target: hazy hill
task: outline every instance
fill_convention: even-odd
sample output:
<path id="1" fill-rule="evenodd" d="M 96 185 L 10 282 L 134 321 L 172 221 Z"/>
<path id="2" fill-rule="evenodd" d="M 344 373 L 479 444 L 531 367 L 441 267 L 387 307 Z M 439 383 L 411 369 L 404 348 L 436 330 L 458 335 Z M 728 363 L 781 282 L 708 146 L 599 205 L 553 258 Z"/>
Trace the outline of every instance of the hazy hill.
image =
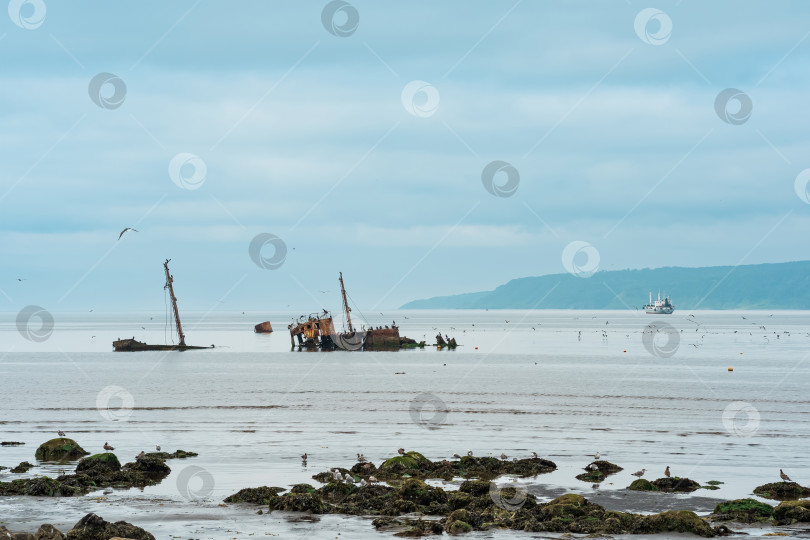
<path id="1" fill-rule="evenodd" d="M 649 291 L 668 293 L 677 309 L 810 309 L 810 261 L 783 263 L 692 268 L 670 267 L 637 270 L 603 271 L 584 279 L 566 273 L 515 279 L 490 291 L 437 297 L 409 302 L 400 309 L 621 309 L 634 306 L 640 308 L 649 300 Z"/>

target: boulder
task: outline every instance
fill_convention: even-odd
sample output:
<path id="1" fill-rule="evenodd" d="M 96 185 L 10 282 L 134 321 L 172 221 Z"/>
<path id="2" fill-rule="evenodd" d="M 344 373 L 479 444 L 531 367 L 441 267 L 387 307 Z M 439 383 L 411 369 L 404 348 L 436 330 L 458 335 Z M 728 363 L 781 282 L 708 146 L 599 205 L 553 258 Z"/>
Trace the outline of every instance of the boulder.
<path id="1" fill-rule="evenodd" d="M 90 454 L 80 446 L 73 439 L 61 437 L 49 440 L 38 447 L 35 453 L 36 459 L 42 461 L 67 461 L 76 460 Z"/>
<path id="2" fill-rule="evenodd" d="M 117 457 L 112 453 L 100 453 L 81 459 L 77 465 L 76 469 L 76 473 L 82 473 L 91 476 L 104 474 L 112 472 L 116 472 L 121 470 L 121 465 Z"/>
<path id="3" fill-rule="evenodd" d="M 287 489 L 279 487 L 271 487 L 263 486 L 258 488 L 246 488 L 224 499 L 225 503 L 241 503 L 265 505 L 269 504 L 269 501 Z"/>
<path id="4" fill-rule="evenodd" d="M 16 467 L 10 469 L 11 474 L 12 473 L 24 473 L 26 472 L 31 468 L 35 466 L 30 463 L 26 461 L 19 463 Z"/>
<path id="5" fill-rule="evenodd" d="M 773 516 L 779 525 L 789 525 L 798 522 L 810 522 L 810 500 L 794 500 L 792 501 L 783 501 L 774 509 Z"/>
<path id="6" fill-rule="evenodd" d="M 129 523 L 122 521 L 111 523 L 106 521 L 96 514 L 90 513 L 83 517 L 66 535 L 67 540 L 108 540 L 114 537 L 120 537 L 135 540 L 155 540 L 155 537 L 146 531 Z"/>
<path id="7" fill-rule="evenodd" d="M 715 531 L 695 513 L 690 511 L 668 511 L 657 514 L 646 516 L 642 516 L 635 524 L 633 528 L 630 532 L 634 534 L 654 534 L 668 532 L 672 532 L 689 533 L 704 537 L 714 537 Z"/>
<path id="8" fill-rule="evenodd" d="M 62 533 L 52 525 L 48 524 L 42 524 L 34 535 L 34 540 L 65 540 L 65 535 Z"/>
<path id="9" fill-rule="evenodd" d="M 795 482 L 775 482 L 762 485 L 755 488 L 753 492 L 761 497 L 770 499 L 783 501 L 788 500 L 794 500 L 807 497 L 810 497 L 810 488 L 802 486 Z"/>
<path id="10" fill-rule="evenodd" d="M 710 518 L 715 521 L 732 521 L 742 523 L 753 523 L 767 521 L 771 518 L 774 512 L 774 508 L 769 505 L 750 498 L 722 502 L 724 503 L 717 504 Z"/>

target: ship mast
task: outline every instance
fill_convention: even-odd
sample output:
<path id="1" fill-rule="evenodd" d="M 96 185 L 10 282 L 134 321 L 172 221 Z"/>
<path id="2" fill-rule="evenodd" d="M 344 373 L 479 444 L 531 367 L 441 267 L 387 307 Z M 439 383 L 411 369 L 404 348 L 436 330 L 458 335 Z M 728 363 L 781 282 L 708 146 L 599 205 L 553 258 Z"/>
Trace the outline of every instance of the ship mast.
<path id="1" fill-rule="evenodd" d="M 168 287 L 173 307 L 174 316 L 179 337 L 179 347 L 185 347 L 184 335 L 179 317 L 179 313 L 177 305 L 177 300 L 174 293 L 172 284 L 173 282 L 173 278 L 170 274 L 168 266 L 170 259 L 168 259 L 164 262 L 164 266 L 166 277 L 166 287 Z"/>
<path id="2" fill-rule="evenodd" d="M 344 308 L 348 326 L 349 332 L 353 332 L 354 331 L 352 326 L 350 314 L 351 309 L 348 304 L 347 297 L 342 276 L 342 272 L 340 272 L 339 281 L 340 281 L 342 297 Z"/>

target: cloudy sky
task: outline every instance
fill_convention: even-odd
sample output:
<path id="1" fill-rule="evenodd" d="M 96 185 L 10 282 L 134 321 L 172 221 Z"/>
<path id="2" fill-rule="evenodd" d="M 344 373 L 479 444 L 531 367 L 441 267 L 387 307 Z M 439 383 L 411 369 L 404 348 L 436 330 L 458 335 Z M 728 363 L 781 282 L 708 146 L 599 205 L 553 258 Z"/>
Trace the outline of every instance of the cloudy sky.
<path id="1" fill-rule="evenodd" d="M 162 261 L 170 257 L 182 309 L 220 310 L 338 308 L 337 275 L 342 270 L 352 298 L 365 310 L 391 308 L 416 298 L 489 289 L 516 277 L 562 272 L 599 263 L 599 269 L 719 265 L 810 259 L 810 206 L 800 172 L 810 167 L 810 47 L 807 2 L 730 2 L 664 1 L 653 6 L 636 1 L 354 1 L 348 2 L 246 0 L 239 3 L 195 0 L 125 2 L 12 0 L 0 23 L 0 254 L 0 311 L 15 312 L 32 303 L 53 311 L 162 310 Z M 562 255 L 573 241 L 590 246 L 567 262 Z M 138 229 L 117 239 L 124 226 Z"/>

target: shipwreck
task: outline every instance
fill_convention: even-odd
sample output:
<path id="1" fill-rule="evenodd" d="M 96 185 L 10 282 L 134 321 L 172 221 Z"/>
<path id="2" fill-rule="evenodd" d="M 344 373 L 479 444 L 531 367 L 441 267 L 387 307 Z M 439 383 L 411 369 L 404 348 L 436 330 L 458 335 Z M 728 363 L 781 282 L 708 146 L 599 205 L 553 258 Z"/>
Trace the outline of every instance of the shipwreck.
<path id="1" fill-rule="evenodd" d="M 113 342 L 113 350 L 117 352 L 163 351 L 180 351 L 196 349 L 203 349 L 214 348 L 213 344 L 209 347 L 187 345 L 185 342 L 185 337 L 179 315 L 179 311 L 175 294 L 173 288 L 173 276 L 170 274 L 168 266 L 170 259 L 168 259 L 163 263 L 166 279 L 166 283 L 163 288 L 168 291 L 172 305 L 172 311 L 170 316 L 174 319 L 177 333 L 179 337 L 179 343 L 168 345 L 152 345 L 136 340 L 134 337 L 130 339 L 118 339 Z"/>

